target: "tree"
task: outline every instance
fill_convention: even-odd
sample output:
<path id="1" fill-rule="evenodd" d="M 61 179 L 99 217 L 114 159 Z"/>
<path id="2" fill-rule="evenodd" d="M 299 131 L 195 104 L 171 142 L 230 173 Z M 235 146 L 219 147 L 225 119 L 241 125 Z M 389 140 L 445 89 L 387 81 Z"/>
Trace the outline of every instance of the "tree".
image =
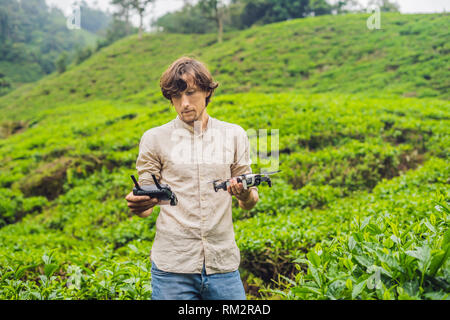
<path id="1" fill-rule="evenodd" d="M 344 14 L 344 13 L 364 11 L 360 4 L 355 0 L 341 0 L 337 1 L 333 7 L 333 8 L 337 14 Z"/>
<path id="2" fill-rule="evenodd" d="M 8 38 L 10 31 L 11 26 L 10 25 L 10 21 L 8 13 L 8 11 L 2 8 L 0 8 L 0 43 L 6 41 Z"/>
<path id="3" fill-rule="evenodd" d="M 302 18 L 306 16 L 310 13 L 310 0 L 243 0 L 246 4 L 242 16 L 245 25 L 250 26 L 254 24 L 266 24 L 298 18 Z"/>
<path id="4" fill-rule="evenodd" d="M 226 7 L 222 0 L 199 0 L 198 5 L 201 9 L 204 15 L 207 19 L 215 21 L 217 26 L 218 34 L 218 43 L 221 43 L 223 39 L 223 25 L 225 9 Z"/>
<path id="5" fill-rule="evenodd" d="M 316 16 L 328 14 L 331 14 L 332 10 L 333 7 L 325 0 L 309 0 L 309 4 L 307 9 L 308 13 L 313 14 Z"/>
<path id="6" fill-rule="evenodd" d="M 109 14 L 97 9 L 90 8 L 84 0 L 74 4 L 78 4 L 80 8 L 80 20 L 81 28 L 88 31 L 92 33 L 96 33 L 101 30 L 105 30 L 111 20 L 111 16 Z"/>
<path id="7" fill-rule="evenodd" d="M 271 9 L 271 4 L 267 1 L 250 1 L 246 0 L 248 1 L 244 1 L 244 8 L 241 15 L 241 19 L 243 24 L 247 27 L 249 27 L 264 18 L 269 9 Z"/>
<path id="8" fill-rule="evenodd" d="M 105 39 L 98 39 L 95 51 L 97 51 L 104 47 L 108 46 L 118 40 L 127 36 L 131 34 L 137 33 L 137 28 L 131 26 L 127 23 L 114 17 L 112 21 L 109 25 L 106 31 Z"/>
<path id="9" fill-rule="evenodd" d="M 138 14 L 140 18 L 139 29 L 139 39 L 143 38 L 142 37 L 143 27 L 143 20 L 145 13 L 146 10 L 149 4 L 153 4 L 157 1 L 155 0 L 131 0 L 130 2 L 131 6 Z"/>
<path id="10" fill-rule="evenodd" d="M 245 5 L 241 0 L 232 0 L 230 4 L 228 5 L 225 17 L 224 24 L 224 30 L 242 30 L 246 28 L 241 18 Z"/>
<path id="11" fill-rule="evenodd" d="M 119 11 L 113 14 L 114 18 L 125 21 L 125 24 L 128 34 L 130 22 L 129 21 L 130 17 L 130 13 L 132 9 L 131 0 L 111 0 L 111 4 L 119 7 Z M 114 21 L 113 24 L 115 23 Z"/>
<path id="12" fill-rule="evenodd" d="M 59 60 L 59 71 L 63 72 L 65 66 L 72 61 L 76 45 L 83 48 L 90 37 L 86 32 L 75 32 L 67 28 L 67 18 L 61 10 L 54 7 L 48 7 L 45 0 L 0 0 L 0 60 L 8 63 L 8 67 L 0 66 L 0 72 L 4 73 L 12 84 L 10 87 L 3 85 L 0 96 L 7 90 L 14 88 L 16 83 L 25 83 L 37 80 L 46 74 L 53 72 L 57 67 L 56 62 L 62 51 L 67 53 L 66 58 Z M 87 29 L 91 32 L 100 32 L 109 18 L 109 13 L 103 13 L 96 9 L 88 8 L 85 1 L 77 0 L 75 4 L 80 5 L 82 10 L 81 19 L 81 27 Z"/>
<path id="13" fill-rule="evenodd" d="M 375 6 L 381 9 L 380 10 L 380 11 L 385 12 L 399 12 L 399 6 L 395 1 L 385 0 L 371 0 L 369 3 L 368 8 Z"/>
<path id="14" fill-rule="evenodd" d="M 58 58 L 56 62 L 56 66 L 58 73 L 63 73 L 66 71 L 66 67 L 68 63 L 68 57 L 66 52 L 62 52 Z"/>
<path id="15" fill-rule="evenodd" d="M 11 80 L 7 77 L 4 74 L 0 73 L 0 96 L 7 93 L 8 92 L 12 90 L 13 84 Z"/>
<path id="16" fill-rule="evenodd" d="M 164 28 L 162 29 L 166 32 L 173 33 L 183 33 L 188 34 L 192 33 L 203 34 L 211 32 L 215 27 L 215 22 L 207 19 L 204 15 L 202 10 L 197 6 L 186 6 L 181 9 L 175 12 L 169 12 L 162 16 L 158 18 L 156 22 L 152 26 Z"/>

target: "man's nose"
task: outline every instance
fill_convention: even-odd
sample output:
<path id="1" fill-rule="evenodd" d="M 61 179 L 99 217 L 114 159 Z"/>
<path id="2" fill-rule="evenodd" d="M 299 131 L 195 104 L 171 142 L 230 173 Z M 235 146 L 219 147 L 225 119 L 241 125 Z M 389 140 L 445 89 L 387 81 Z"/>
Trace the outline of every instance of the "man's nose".
<path id="1" fill-rule="evenodd" d="M 188 97 L 184 94 L 182 94 L 182 100 L 181 102 L 183 107 L 189 106 L 189 101 Z"/>

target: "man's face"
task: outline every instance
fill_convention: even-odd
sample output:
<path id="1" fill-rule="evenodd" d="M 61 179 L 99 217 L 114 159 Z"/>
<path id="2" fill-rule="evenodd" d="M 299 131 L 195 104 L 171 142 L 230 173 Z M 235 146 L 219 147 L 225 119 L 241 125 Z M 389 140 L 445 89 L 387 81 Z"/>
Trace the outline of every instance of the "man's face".
<path id="1" fill-rule="evenodd" d="M 181 120 L 182 120 L 186 123 L 193 125 L 195 121 L 201 121 L 205 109 L 206 103 L 206 98 L 211 93 L 209 92 L 203 91 L 195 85 L 193 81 L 189 81 L 185 78 L 182 79 L 186 81 L 188 86 L 184 91 L 176 95 L 172 96 L 172 102 Z"/>

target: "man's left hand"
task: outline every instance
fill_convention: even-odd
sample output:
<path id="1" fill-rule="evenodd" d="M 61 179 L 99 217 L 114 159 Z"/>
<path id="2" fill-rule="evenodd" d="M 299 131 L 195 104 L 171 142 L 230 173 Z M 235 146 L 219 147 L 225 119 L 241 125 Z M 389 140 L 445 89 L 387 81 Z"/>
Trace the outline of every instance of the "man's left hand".
<path id="1" fill-rule="evenodd" d="M 237 199 L 245 202 L 249 199 L 251 190 L 249 189 L 244 190 L 243 184 L 242 182 L 238 183 L 236 179 L 237 178 L 233 178 L 231 179 L 230 180 L 230 186 L 227 187 L 227 191 L 228 191 L 230 195 L 234 195 Z"/>

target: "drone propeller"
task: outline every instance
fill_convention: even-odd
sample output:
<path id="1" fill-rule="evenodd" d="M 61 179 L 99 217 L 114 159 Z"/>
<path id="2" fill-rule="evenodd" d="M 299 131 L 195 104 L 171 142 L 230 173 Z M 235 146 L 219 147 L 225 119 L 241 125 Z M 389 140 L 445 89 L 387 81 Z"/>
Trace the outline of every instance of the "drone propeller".
<path id="1" fill-rule="evenodd" d="M 259 175 L 269 175 L 274 174 L 282 171 L 280 170 L 277 171 L 267 172 L 260 173 Z"/>
<path id="2" fill-rule="evenodd" d="M 282 171 L 280 170 L 276 171 L 268 172 L 259 173 L 245 174 L 243 175 L 247 176 L 257 176 L 255 175 L 264 176 L 271 175 Z M 223 181 L 226 179 L 217 179 L 215 180 L 209 181 L 206 183 L 214 183 L 218 181 Z"/>

